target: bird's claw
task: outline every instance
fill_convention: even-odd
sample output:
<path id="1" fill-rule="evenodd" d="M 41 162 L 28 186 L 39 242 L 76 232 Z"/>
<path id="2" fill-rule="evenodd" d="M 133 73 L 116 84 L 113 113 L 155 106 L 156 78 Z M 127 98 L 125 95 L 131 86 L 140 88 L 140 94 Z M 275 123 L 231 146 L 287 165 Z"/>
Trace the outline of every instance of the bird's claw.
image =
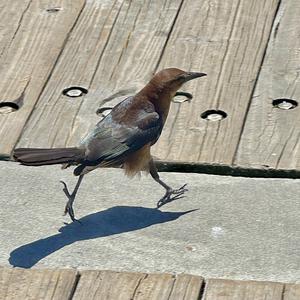
<path id="1" fill-rule="evenodd" d="M 77 219 L 75 218 L 74 209 L 73 211 L 72 201 L 69 199 L 65 207 L 64 214 L 64 215 L 68 214 L 73 222 L 77 222 L 81 224 L 81 222 Z"/>
<path id="2" fill-rule="evenodd" d="M 63 190 L 68 199 L 66 206 L 65 205 L 64 215 L 68 214 L 73 222 L 77 221 L 78 222 L 81 224 L 81 223 L 77 218 L 76 220 L 73 208 L 74 197 L 73 195 L 69 193 L 66 183 L 64 181 L 60 181 L 64 186 Z"/>
<path id="3" fill-rule="evenodd" d="M 166 193 L 163 198 L 158 201 L 157 204 L 157 208 L 159 208 L 166 204 L 175 200 L 176 200 L 180 199 L 184 197 L 183 194 L 189 190 L 185 188 L 187 184 L 184 184 L 183 186 L 178 189 L 174 190 L 173 189 L 166 191 Z"/>

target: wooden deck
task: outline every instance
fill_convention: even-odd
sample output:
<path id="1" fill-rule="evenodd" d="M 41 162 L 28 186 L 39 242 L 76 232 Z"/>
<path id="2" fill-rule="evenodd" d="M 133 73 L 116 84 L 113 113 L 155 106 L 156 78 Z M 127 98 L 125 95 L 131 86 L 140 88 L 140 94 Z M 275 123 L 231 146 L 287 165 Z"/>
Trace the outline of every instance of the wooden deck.
<path id="1" fill-rule="evenodd" d="M 133 94 L 141 88 L 157 70 L 167 67 L 178 67 L 186 70 L 207 72 L 207 78 L 190 82 L 183 89 L 193 94 L 191 102 L 174 99 L 168 120 L 162 135 L 153 152 L 154 156 L 166 165 L 186 168 L 205 165 L 214 166 L 213 172 L 218 173 L 218 166 L 226 166 L 226 173 L 231 174 L 234 169 L 246 170 L 245 175 L 252 175 L 251 170 L 258 170 L 270 177 L 283 170 L 287 176 L 300 178 L 300 116 L 297 104 L 300 98 L 300 21 L 300 0 L 202 0 L 101 0 L 29 0 L 17 1 L 0 0 L 0 159 L 8 159 L 14 147 L 53 147 L 74 146 L 102 117 L 96 113 L 99 108 L 112 107 L 127 96 Z M 287 300 L 300 299 L 300 285 L 266 282 L 235 281 L 203 278 L 189 275 L 122 273 L 107 271 L 41 270 L 10 269 L 0 268 L 0 299 L 173 299 L 238 300 L 242 299 Z M 69 97 L 63 94 L 63 90 L 73 86 L 83 88 L 83 93 L 77 97 Z M 204 118 L 206 111 L 216 111 L 212 119 L 218 118 L 218 111 L 224 112 L 227 117 L 217 121 Z"/>
<path id="2" fill-rule="evenodd" d="M 131 1 L 61 0 L 38 0 L 10 1 L 0 0 L 0 156 L 7 159 L 15 146 L 28 147 L 56 147 L 76 145 L 101 117 L 95 113 L 99 107 L 111 107 L 128 95 L 134 94 L 156 71 L 165 67 L 178 67 L 182 69 L 207 72 L 207 78 L 191 82 L 183 88 L 194 96 L 191 102 L 175 101 L 162 136 L 153 152 L 157 159 L 169 164 L 200 165 L 223 165 L 243 169 L 300 171 L 300 129 L 299 107 L 292 109 L 281 109 L 273 106 L 273 100 L 284 99 L 298 101 L 300 94 L 299 66 L 300 56 L 299 22 L 300 4 L 299 0 L 234 0 L 230 1 L 212 0 L 199 1 L 189 0 L 135 0 Z M 219 122 L 201 118 L 206 110 L 222 110 L 228 116 Z M 71 86 L 78 86 L 86 89 L 88 93 L 78 97 L 69 97 L 62 94 L 63 90 Z M 287 108 L 289 104 L 285 102 L 283 107 Z"/>
<path id="3" fill-rule="evenodd" d="M 56 299 L 60 300 L 69 299 L 74 299 L 129 300 L 296 300 L 300 299 L 300 284 L 287 284 L 271 282 L 247 281 L 239 281 L 216 279 L 205 279 L 201 277 L 183 274 L 179 275 L 163 274 L 126 273 L 107 271 L 77 271 L 73 269 L 57 269 L 53 270 L 45 269 L 35 269 L 31 270 L 21 269 L 6 269 L 4 268 L 0 270 L 0 299 L 6 300 L 33 299 Z"/>

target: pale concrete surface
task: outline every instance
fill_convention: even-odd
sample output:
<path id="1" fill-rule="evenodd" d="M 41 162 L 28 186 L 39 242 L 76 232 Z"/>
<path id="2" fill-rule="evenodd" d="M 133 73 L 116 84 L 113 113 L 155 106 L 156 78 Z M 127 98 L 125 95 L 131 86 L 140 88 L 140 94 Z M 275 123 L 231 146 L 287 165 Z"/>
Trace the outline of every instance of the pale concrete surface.
<path id="1" fill-rule="evenodd" d="M 121 170 L 97 170 L 86 176 L 78 195 L 75 207 L 77 216 L 83 224 L 64 225 L 63 221 L 69 222 L 68 217 L 62 217 L 65 199 L 59 179 L 65 180 L 73 185 L 75 181 L 70 170 L 63 171 L 57 166 L 35 168 L 22 166 L 11 162 L 0 162 L 1 189 L 0 234 L 0 266 L 47 267 L 72 267 L 136 271 L 188 273 L 219 278 L 271 280 L 289 282 L 300 282 L 300 180 L 278 179 L 257 179 L 215 176 L 211 175 L 174 173 L 161 173 L 161 178 L 176 188 L 187 182 L 189 190 L 185 198 L 164 206 L 161 211 L 154 209 L 156 201 L 162 196 L 164 191 L 149 177 L 136 178 L 132 180 L 126 178 Z"/>

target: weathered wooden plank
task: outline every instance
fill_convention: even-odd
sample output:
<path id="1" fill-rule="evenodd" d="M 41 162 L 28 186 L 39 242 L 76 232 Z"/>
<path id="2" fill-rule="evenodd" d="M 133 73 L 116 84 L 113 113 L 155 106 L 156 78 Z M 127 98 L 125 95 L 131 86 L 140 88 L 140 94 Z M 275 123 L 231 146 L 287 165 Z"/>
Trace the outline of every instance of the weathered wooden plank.
<path id="1" fill-rule="evenodd" d="M 185 0 L 161 61 L 159 68 L 174 66 L 184 69 L 206 72 L 208 76 L 202 79 L 192 81 L 185 88 L 195 96 L 190 103 L 177 104 L 172 106 L 165 129 L 155 149 L 154 154 L 161 159 L 168 161 L 214 163 L 231 164 L 233 160 L 241 132 L 242 127 L 257 75 L 264 53 L 279 0 L 254 1 L 242 0 L 225 1 L 219 0 L 207 0 L 201 1 Z M 201 113 L 211 109 L 219 109 L 224 111 L 228 114 L 227 118 L 220 122 L 206 121 L 200 117 Z"/>
<path id="2" fill-rule="evenodd" d="M 263 300 L 281 300 L 283 292 L 284 285 L 281 283 L 266 282 L 248 281 L 236 281 L 230 280 L 212 279 L 208 279 L 204 294 L 204 300 Z"/>
<path id="3" fill-rule="evenodd" d="M 76 280 L 76 271 L 69 269 L 56 270 L 38 269 L 28 270 L 30 269 L 16 269 L 0 268 L 0 299 L 6 300 L 33 299 L 58 299 L 56 300 L 70 299 Z"/>
<path id="4" fill-rule="evenodd" d="M 15 8 L 14 13 L 19 10 L 16 6 L 20 7 L 22 14 L 17 13 L 17 17 L 12 17 L 12 21 L 16 23 L 11 27 L 14 31 L 12 35 L 11 30 L 7 30 L 5 26 L 10 26 L 11 21 L 4 25 L 2 21 L 6 22 L 7 17 L 0 21 L 1 27 L 1 36 L 5 35 L 0 60 L 0 102 L 12 102 L 20 98 L 23 93 L 23 105 L 19 110 L 8 114 L 3 114 L 3 108 L 1 108 L 0 119 L 0 155 L 8 155 L 18 139 L 25 123 L 32 110 L 55 63 L 64 44 L 66 38 L 84 4 L 84 0 L 61 0 L 55 1 L 55 7 L 52 1 L 46 0 L 38 1 L 12 1 L 5 1 L 7 2 L 0 14 L 7 14 L 8 17 L 12 15 L 11 8 Z"/>
<path id="5" fill-rule="evenodd" d="M 156 300 L 198 300 L 203 282 L 203 280 L 201 277 L 189 275 L 182 275 L 160 274 L 148 274 L 145 278 L 141 280 L 133 298 L 135 300 L 149 300 L 147 299 Z"/>
<path id="6" fill-rule="evenodd" d="M 300 9 L 300 2 L 296 0 L 282 0 L 278 14 L 274 24 L 270 41 L 267 50 L 266 55 L 252 100 L 242 136 L 235 163 L 240 166 L 253 167 L 268 167 L 276 169 L 300 169 L 300 120 L 299 107 L 291 110 L 284 110 L 272 107 L 272 100 L 282 98 L 293 99 L 300 102 L 300 79 L 299 75 L 300 55 L 300 41 L 299 37 L 300 27 L 299 19 Z"/>
<path id="7" fill-rule="evenodd" d="M 14 35 L 18 29 L 19 25 L 22 20 L 23 16 L 27 10 L 31 0 L 17 1 L 11 1 L 1 0 L 0 3 L 0 57 L 1 57 L 9 45 Z"/>
<path id="8" fill-rule="evenodd" d="M 135 300 L 165 300 L 169 299 L 169 295 L 171 294 L 173 286 L 175 283 L 175 279 L 176 281 L 175 275 L 165 274 L 148 274 L 140 283 L 136 290 L 135 294 L 133 298 Z"/>
<path id="9" fill-rule="evenodd" d="M 176 276 L 176 280 L 174 284 L 168 300 L 199 300 L 199 297 L 203 283 L 203 278 L 199 276 L 188 275 L 184 274 L 181 274 Z"/>
<path id="10" fill-rule="evenodd" d="M 79 140 L 99 121 L 99 117 L 95 113 L 98 107 L 105 103 L 104 99 L 121 90 L 126 89 L 122 94 L 133 93 L 149 79 L 156 67 L 181 3 L 181 0 L 170 1 L 166 0 L 158 0 L 114 1 L 108 0 L 104 1 L 89 1 L 75 27 L 57 65 L 23 134 L 18 146 L 56 147 L 74 145 L 78 144 Z M 69 98 L 61 94 L 62 90 L 71 85 L 79 85 L 88 89 L 88 93 L 85 97 Z"/>
<path id="11" fill-rule="evenodd" d="M 74 294 L 73 299 L 77 300 L 90 299 L 137 300 L 198 300 L 203 280 L 201 277 L 188 275 L 184 275 L 156 274 L 133 273 L 106 271 L 82 271 L 78 285 Z"/>
<path id="12" fill-rule="evenodd" d="M 282 300 L 299 300 L 300 298 L 300 284 L 287 284 L 285 285 L 284 294 Z"/>
<path id="13" fill-rule="evenodd" d="M 81 274 L 80 279 L 73 297 L 74 300 L 97 299 L 101 299 L 128 300 L 133 299 L 134 294 L 136 289 L 140 281 L 147 275 L 142 273 L 134 273 L 106 271 L 82 271 Z"/>

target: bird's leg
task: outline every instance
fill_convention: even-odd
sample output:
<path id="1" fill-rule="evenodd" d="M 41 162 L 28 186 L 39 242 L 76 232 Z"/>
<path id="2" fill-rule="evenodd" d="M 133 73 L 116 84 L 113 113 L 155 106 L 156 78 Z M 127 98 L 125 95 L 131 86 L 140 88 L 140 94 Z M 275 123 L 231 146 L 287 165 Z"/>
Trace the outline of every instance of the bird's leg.
<path id="1" fill-rule="evenodd" d="M 149 164 L 149 170 L 151 175 L 153 179 L 166 189 L 166 192 L 164 196 L 157 203 L 157 208 L 159 208 L 165 204 L 181 198 L 183 198 L 183 194 L 188 190 L 185 188 L 187 184 L 184 184 L 181 188 L 177 189 L 173 189 L 161 180 L 157 171 L 157 169 L 152 159 Z"/>
<path id="2" fill-rule="evenodd" d="M 74 201 L 78 190 L 84 175 L 80 175 L 77 182 L 75 187 L 72 193 L 70 194 L 67 187 L 66 183 L 64 181 L 60 181 L 64 186 L 63 190 L 68 199 L 67 204 L 66 203 L 64 214 L 67 214 L 67 212 L 72 220 L 73 221 L 77 221 L 80 223 L 75 217 L 73 207 L 73 203 Z"/>

